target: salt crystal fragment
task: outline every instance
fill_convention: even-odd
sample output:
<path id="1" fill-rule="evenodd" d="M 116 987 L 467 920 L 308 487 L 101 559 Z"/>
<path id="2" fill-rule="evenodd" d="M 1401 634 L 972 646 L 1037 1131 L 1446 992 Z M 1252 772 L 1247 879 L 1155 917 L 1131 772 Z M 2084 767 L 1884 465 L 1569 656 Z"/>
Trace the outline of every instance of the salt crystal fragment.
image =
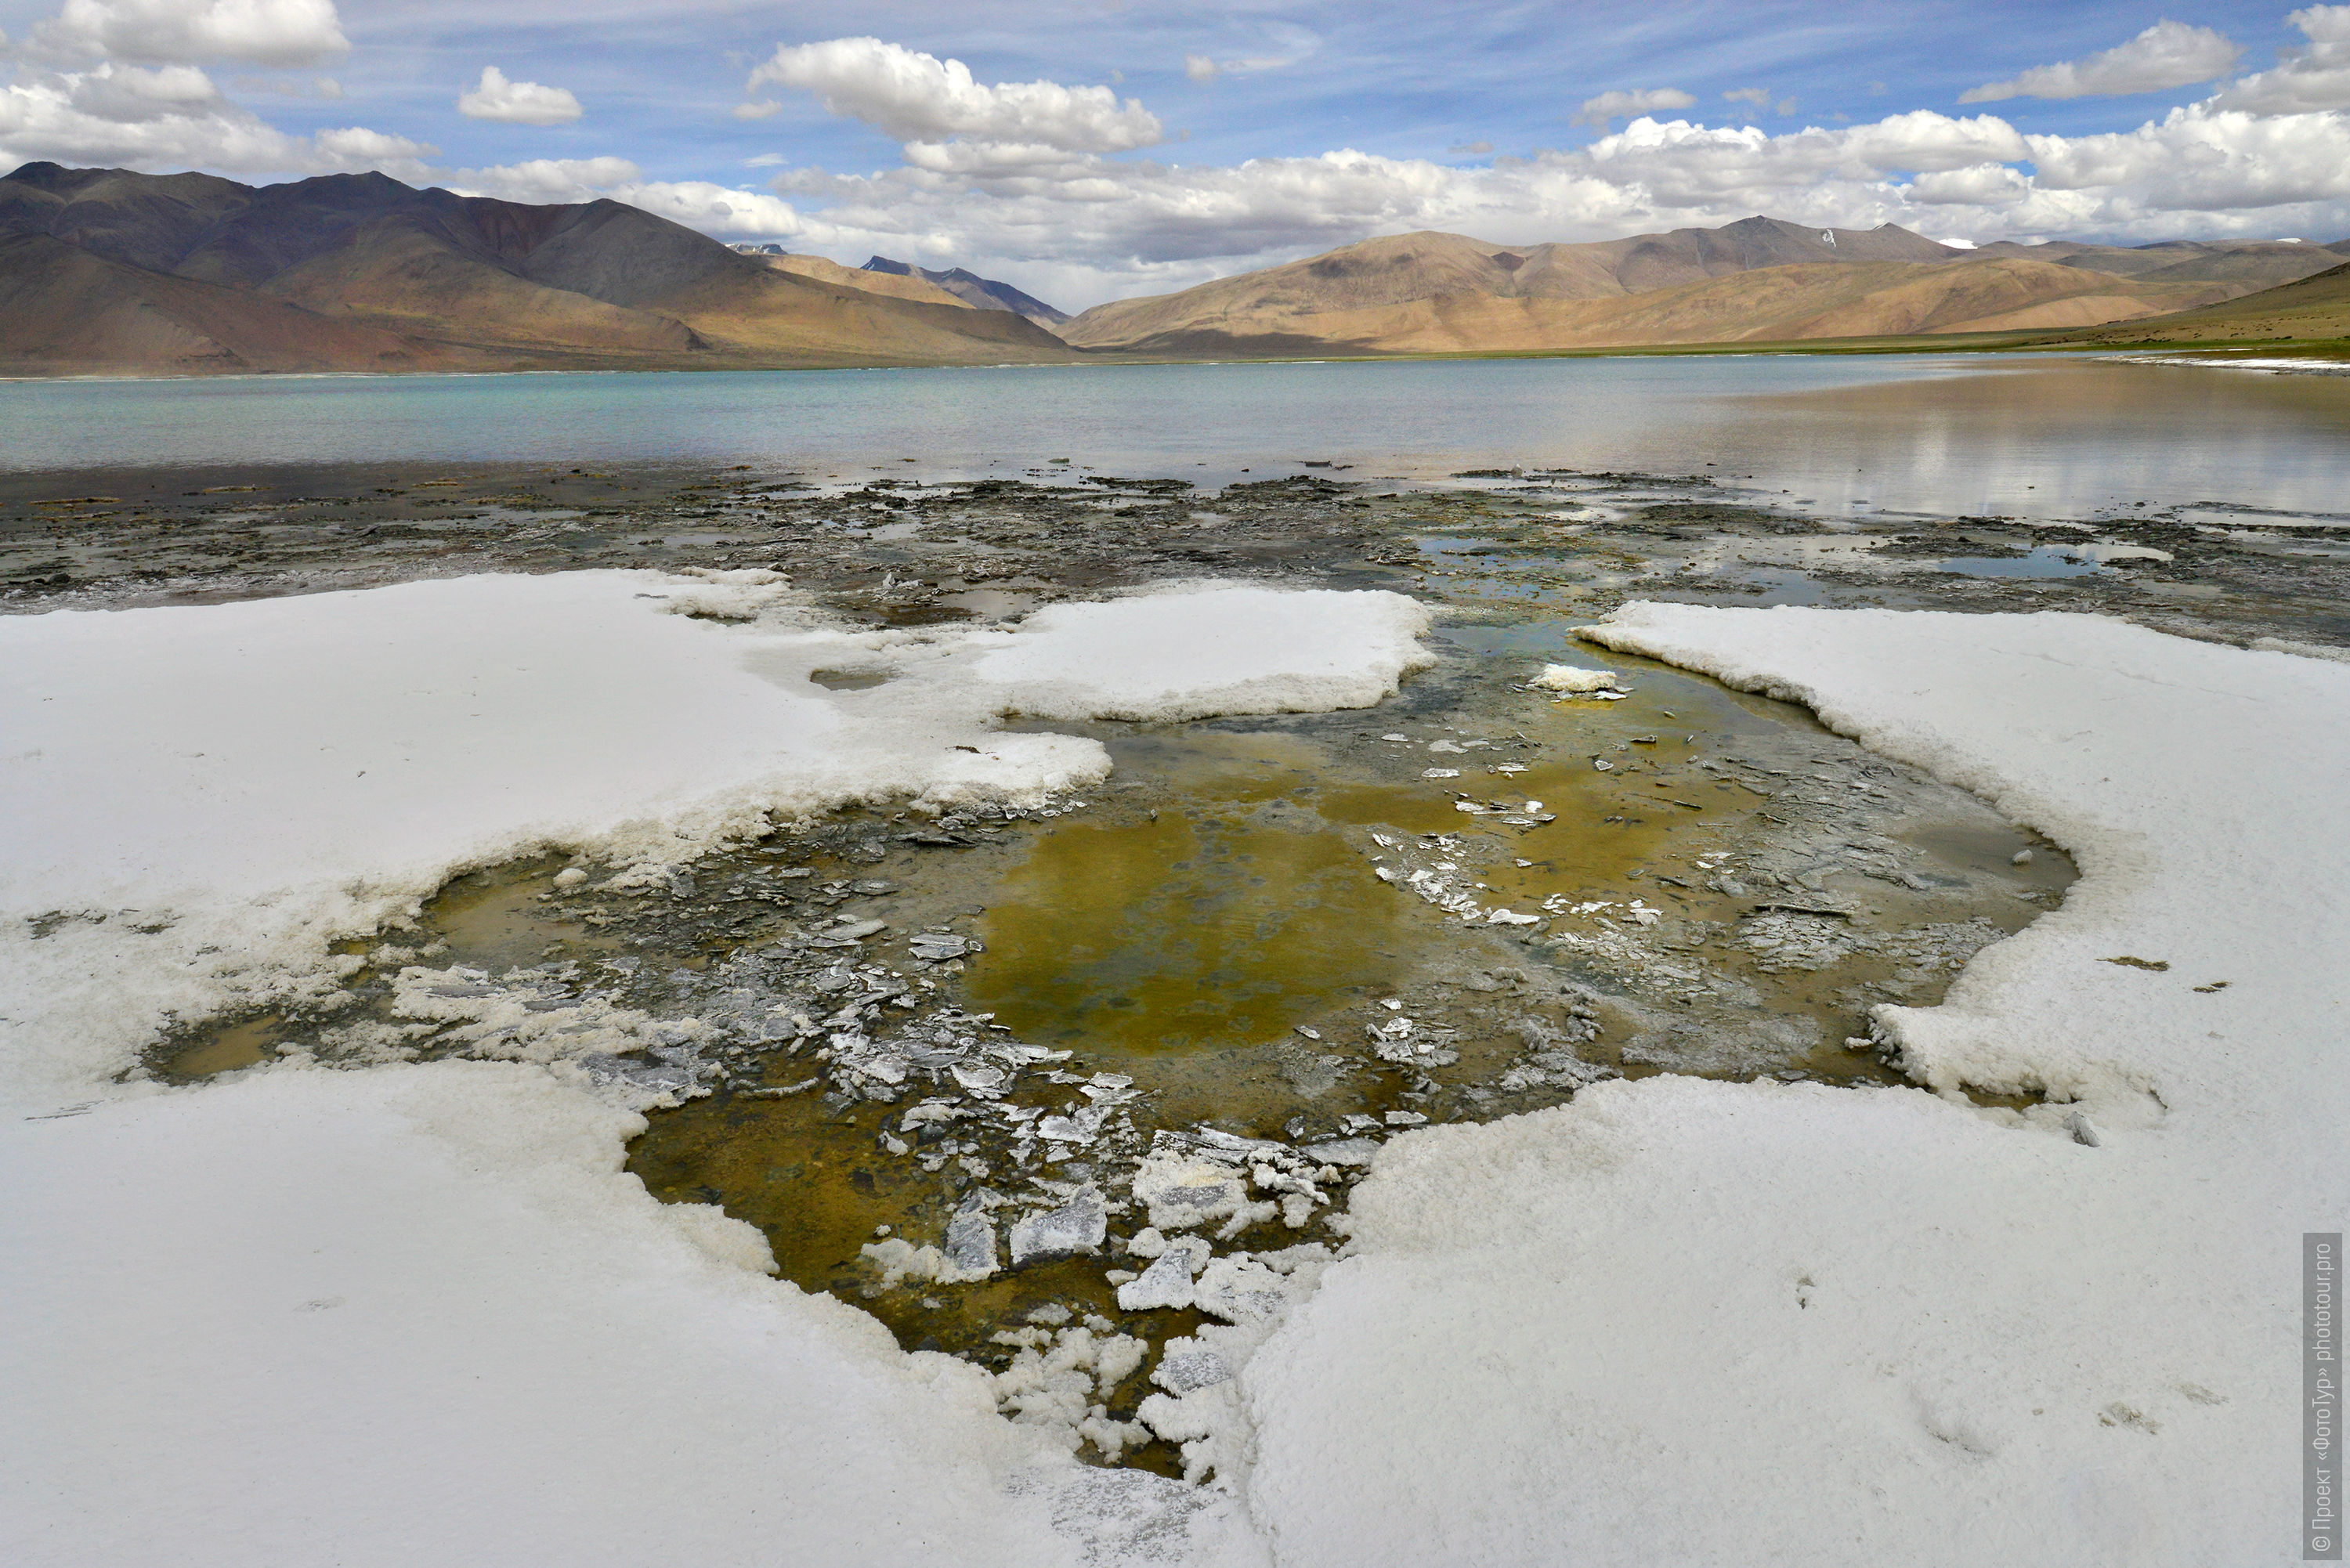
<path id="1" fill-rule="evenodd" d="M 1190 1237 L 1170 1241 L 1165 1250 L 1139 1278 L 1117 1287 L 1118 1307 L 1127 1312 L 1190 1308 L 1193 1303 L 1193 1275 L 1203 1266 L 1209 1254 L 1206 1244 Z"/>
<path id="2" fill-rule="evenodd" d="M 1151 1380 L 1169 1392 L 1179 1397 L 1199 1389 L 1216 1386 L 1232 1380 L 1232 1372 L 1219 1355 L 1210 1350 L 1166 1355 L 1152 1373 Z"/>
<path id="3" fill-rule="evenodd" d="M 947 1226 L 944 1250 L 947 1259 L 963 1279 L 980 1279 L 993 1274 L 999 1268 L 996 1228 L 985 1210 L 982 1195 L 976 1191 L 965 1199 Z"/>
<path id="4" fill-rule="evenodd" d="M 1617 689 L 1620 684 L 1619 678 L 1615 671 L 1561 665 L 1546 664 L 1541 672 L 1527 682 L 1530 687 L 1566 693 L 1593 693 Z"/>
<path id="5" fill-rule="evenodd" d="M 1015 1269 L 1098 1251 L 1107 1234 L 1106 1210 L 1100 1191 L 1089 1182 L 1060 1207 L 1029 1214 L 1014 1223 L 1011 1234 L 1012 1266 Z"/>

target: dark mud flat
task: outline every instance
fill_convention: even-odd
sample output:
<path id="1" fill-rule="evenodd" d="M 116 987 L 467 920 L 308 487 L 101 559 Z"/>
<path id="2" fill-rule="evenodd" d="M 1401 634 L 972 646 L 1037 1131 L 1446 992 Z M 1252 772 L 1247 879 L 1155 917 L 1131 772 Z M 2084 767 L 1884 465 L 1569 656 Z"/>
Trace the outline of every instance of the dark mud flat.
<path id="1" fill-rule="evenodd" d="M 853 617 L 903 625 L 1019 612 L 1040 599 L 1170 576 L 1261 573 L 1428 589 L 1451 601 L 1602 611 L 1629 597 L 1731 603 L 1872 604 L 1970 610 L 2067 608 L 2120 616 L 2181 635 L 2244 643 L 2264 637 L 2339 649 L 2350 644 L 2350 515 L 2279 514 L 2225 503 L 2123 507 L 2086 521 L 1824 512 L 1721 480 L 1536 471 L 1482 471 L 1448 486 L 1398 486 L 1305 462 L 1292 472 L 1204 492 L 1178 477 L 1126 478 L 1066 464 L 1008 478 L 925 483 L 906 459 L 830 468 L 504 465 L 92 471 L 0 474 L 0 610 L 184 602 L 324 590 L 479 571 L 547 571 L 591 567 L 775 567 Z"/>
<path id="2" fill-rule="evenodd" d="M 1608 1076 L 1667 1073 L 1905 1083 L 1869 1025 L 1877 1004 L 1931 1005 L 1970 955 L 2062 900 L 2070 862 L 1965 794 L 1861 751 L 1795 709 L 1575 643 L 1571 628 L 1627 597 L 2103 610 L 2209 639 L 2341 641 L 2341 532 L 2135 518 L 2061 536 L 2106 547 L 2072 576 L 1974 576 L 1944 565 L 2049 548 L 2050 532 L 2003 520 L 1904 521 L 1881 534 L 1646 476 L 1512 473 L 1403 492 L 1301 475 L 1217 491 L 1085 473 L 940 486 L 875 475 L 662 472 L 512 489 L 513 474 L 424 507 L 415 493 L 256 502 L 244 491 L 161 510 L 87 500 L 7 514 L 8 556 L 73 564 L 10 590 L 9 609 L 203 600 L 460 572 L 607 566 L 775 566 L 851 622 L 904 625 L 1014 616 L 1039 603 L 1156 579 L 1213 575 L 1409 590 L 1437 609 L 1436 665 L 1375 710 L 1174 725 L 1093 724 L 1117 771 L 1084 795 L 929 817 L 860 808 L 795 825 L 649 884 L 558 858 L 484 869 L 450 886 L 411 929 L 349 946 L 359 969 L 317 1014 L 221 1021 L 160 1051 L 157 1068 L 186 1076 L 287 1056 L 353 1064 L 456 1055 L 562 1062 L 653 1108 L 629 1164 L 661 1198 L 717 1204 L 766 1231 L 787 1279 L 858 1303 L 910 1346 L 951 1351 L 994 1371 L 1007 1415 L 1068 1427 L 1090 1459 L 1178 1469 L 1175 1449 L 1136 1417 L 1144 1397 L 1215 1377 L 1214 1343 L 1343 1246 L 1346 1195 L 1384 1139 L 1416 1126 L 1539 1110 Z M 1552 661 L 1617 670 L 1621 693 L 1561 699 L 1525 681 Z M 610 505 L 561 505 L 608 483 Z"/>

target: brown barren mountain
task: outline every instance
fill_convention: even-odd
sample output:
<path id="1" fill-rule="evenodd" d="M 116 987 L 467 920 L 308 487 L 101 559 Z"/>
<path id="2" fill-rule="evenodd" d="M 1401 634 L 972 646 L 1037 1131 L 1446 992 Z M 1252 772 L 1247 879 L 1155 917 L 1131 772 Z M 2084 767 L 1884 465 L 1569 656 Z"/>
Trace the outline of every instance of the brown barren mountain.
<path id="1" fill-rule="evenodd" d="M 1211 333 L 1232 338 L 1283 335 L 1321 336 L 1305 318 L 1461 296 L 1575 301 L 1614 298 L 1762 269 L 1804 264 L 1847 265 L 1887 262 L 1932 263 L 1967 254 L 1889 224 L 1869 231 L 1815 229 L 1759 216 L 1716 229 L 1685 229 L 1589 244 L 1508 247 L 1466 236 L 1429 231 L 1371 239 L 1314 257 L 1200 286 L 1178 294 L 1117 302 L 1088 309 L 1060 330 L 1066 341 L 1087 347 L 1142 346 L 1172 334 Z"/>
<path id="2" fill-rule="evenodd" d="M 32 163 L 0 181 L 0 374 L 176 373 L 230 370 L 572 368 L 745 368 L 764 366 L 1057 362 L 1073 358 L 1057 339 L 1014 315 L 882 294 L 776 270 L 695 232 L 613 201 L 540 207 L 413 189 L 381 175 L 333 176 L 257 189 L 203 175 L 158 176 Z"/>
<path id="3" fill-rule="evenodd" d="M 1066 340 L 1083 347 L 1170 356 L 1522 352 L 1718 342 L 1790 341 L 2074 327 L 2145 317 L 2220 301 L 2261 287 L 2269 274 L 2331 260 L 2325 249 L 2258 243 L 2158 247 L 2158 254 L 2069 244 L 1960 250 L 1888 224 L 1871 231 L 1818 230 L 1758 216 L 1715 230 L 1687 229 L 1593 244 L 1506 247 L 1453 234 L 1422 233 L 1370 240 L 1319 256 L 1160 296 L 1098 306 L 1060 329 Z M 2126 276 L 2099 264 L 2117 255 L 2147 275 Z"/>
<path id="4" fill-rule="evenodd" d="M 2150 281 L 2236 282 L 2264 289 L 2338 265 L 2342 258 L 2325 246 L 2273 241 L 2169 242 L 2126 248 L 2059 241 L 2029 245 L 2004 241 L 1982 247 L 1973 254 L 2034 260 Z"/>
<path id="5" fill-rule="evenodd" d="M 1608 299 L 1505 298 L 1455 294 L 1372 309 L 1323 313 L 1304 322 L 1326 348 L 1362 353 L 1459 353 L 1846 338 L 2071 327 L 2181 308 L 2230 292 L 2222 285 L 2148 286 L 2029 262 L 2003 261 L 1963 266 L 1896 263 L 1783 265 Z M 1192 352 L 1212 352 L 1211 345 L 1194 337 Z"/>
<path id="6" fill-rule="evenodd" d="M 2049 341 L 2098 346 L 2163 345 L 2251 348 L 2322 346 L 2332 355 L 2350 346 L 2350 262 L 2319 274 L 2222 303 L 2147 321 L 2071 335 Z"/>
<path id="7" fill-rule="evenodd" d="M 305 371 L 424 368 L 416 346 L 391 332 L 347 321 L 331 320 L 250 292 L 145 270 L 84 251 L 46 234 L 0 237 L 0 373 L 136 372 L 168 367 L 178 371 L 276 369 Z"/>

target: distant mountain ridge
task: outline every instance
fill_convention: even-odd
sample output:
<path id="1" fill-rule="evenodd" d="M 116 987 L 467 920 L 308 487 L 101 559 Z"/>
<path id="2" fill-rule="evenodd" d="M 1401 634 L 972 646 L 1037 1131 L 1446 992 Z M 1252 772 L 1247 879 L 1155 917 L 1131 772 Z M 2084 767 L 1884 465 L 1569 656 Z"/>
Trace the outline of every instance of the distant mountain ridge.
<path id="1" fill-rule="evenodd" d="M 1051 331 L 1073 317 L 1010 285 L 981 277 L 961 267 L 940 271 L 918 267 L 877 254 L 869 258 L 861 270 L 879 274 L 917 277 L 971 303 L 976 308 L 1009 310 Z"/>
<path id="2" fill-rule="evenodd" d="M 1177 294 L 1098 305 L 1058 329 L 1064 340 L 1087 348 L 1168 355 L 1545 351 L 1577 348 L 2067 327 L 2158 315 L 2220 301 L 2328 265 L 2324 250 L 2260 242 L 2172 246 L 2159 255 L 2086 244 L 1958 248 L 1888 223 L 1871 230 L 1823 229 L 1758 215 L 1714 229 L 1687 228 L 1601 242 L 1512 246 L 1433 231 L 1375 238 L 1303 260 L 1211 282 Z"/>
<path id="3" fill-rule="evenodd" d="M 1050 332 L 1072 317 L 1009 284 L 980 276 L 962 267 L 937 272 L 876 254 L 857 269 L 818 255 L 787 252 L 779 243 L 735 244 L 736 252 L 759 257 L 768 265 L 859 288 L 983 310 L 1007 311 L 1023 317 Z"/>
<path id="4" fill-rule="evenodd" d="M 2273 287 L 2327 269 L 2350 254 L 2350 239 L 2330 246 L 2280 241 L 2159 242 L 2135 247 L 2119 247 L 2057 240 L 2031 245 L 2003 241 L 1984 246 L 1970 254 L 2052 261 L 2058 265 L 2132 277 L 2143 281 L 2230 281 Z"/>
<path id="5" fill-rule="evenodd" d="M 861 291 L 918 300 L 963 310 L 977 308 L 971 302 L 915 276 L 889 275 L 849 266 L 820 255 L 788 252 L 779 244 L 737 244 L 733 247 L 742 254 L 756 256 L 766 266 Z"/>
<path id="6" fill-rule="evenodd" d="M 412 188 L 380 174 L 333 175 L 259 189 L 204 174 L 157 175 L 31 162 L 0 179 L 0 374 L 552 368 L 681 368 L 822 364 L 1054 362 L 1072 357 L 1055 338 L 1014 315 L 902 299 L 776 271 L 701 234 L 616 201 L 537 206 Z"/>

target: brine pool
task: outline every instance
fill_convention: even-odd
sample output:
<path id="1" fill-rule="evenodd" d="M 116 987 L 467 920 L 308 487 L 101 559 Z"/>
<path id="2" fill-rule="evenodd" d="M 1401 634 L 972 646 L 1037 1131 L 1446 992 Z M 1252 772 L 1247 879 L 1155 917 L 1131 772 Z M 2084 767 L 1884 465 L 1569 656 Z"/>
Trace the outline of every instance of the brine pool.
<path id="1" fill-rule="evenodd" d="M 1962 794 L 1863 753 L 1794 707 L 1574 643 L 1563 622 L 1533 615 L 1450 619 L 1430 640 L 1440 662 L 1374 710 L 1181 724 L 1057 725 L 1100 738 L 1116 763 L 1104 785 L 1031 811 L 931 822 L 852 809 L 706 860 L 668 888 L 607 889 L 550 857 L 474 872 L 444 888 L 412 930 L 348 948 L 360 963 L 337 1028 L 363 1017 L 411 1033 L 419 1055 L 480 1054 L 403 1013 L 401 971 L 427 971 L 442 990 L 544 1009 L 588 1002 L 720 1029 L 687 1049 L 692 1098 L 650 1113 L 629 1167 L 661 1199 L 716 1204 L 766 1233 L 785 1279 L 858 1303 L 910 1348 L 941 1349 L 1000 1368 L 1037 1324 L 1085 1320 L 1155 1346 L 1195 1330 L 1196 1310 L 1121 1311 L 1116 1287 L 1148 1262 L 1126 1251 L 1144 1228 L 1119 1185 L 1167 1138 L 1213 1136 L 1305 1151 L 1353 1148 L 1430 1120 L 1482 1119 L 1561 1102 L 1596 1076 L 1667 1072 L 1901 1082 L 1866 1036 L 1875 1002 L 1932 1003 L 1970 953 L 2056 904 L 2074 874 L 2064 856 Z M 1100 1189 L 1112 1206 L 1098 1250 L 961 1282 L 892 1276 L 883 1241 L 935 1247 L 974 1194 L 1002 1200 L 1006 1224 L 1076 1188 Z M 167 1072 L 197 1076 L 319 1046 L 318 1019 L 227 1020 L 172 1045 Z M 1218 1244 L 1260 1251 L 1344 1238 L 1329 1225 L 1360 1165 L 1325 1165 L 1307 1210 L 1258 1214 Z M 926 1041 L 1015 1042 L 1030 1057 L 977 1094 Z M 1618 697 L 1559 700 L 1523 680 L 1550 659 L 1617 670 Z M 898 1082 L 847 1073 L 829 1028 L 854 1015 L 864 1036 L 904 1053 Z M 1149 1392 L 1147 1364 L 1099 1395 L 1113 1419 Z M 1149 1441 L 1116 1458 L 1171 1469 L 1172 1448 Z"/>

